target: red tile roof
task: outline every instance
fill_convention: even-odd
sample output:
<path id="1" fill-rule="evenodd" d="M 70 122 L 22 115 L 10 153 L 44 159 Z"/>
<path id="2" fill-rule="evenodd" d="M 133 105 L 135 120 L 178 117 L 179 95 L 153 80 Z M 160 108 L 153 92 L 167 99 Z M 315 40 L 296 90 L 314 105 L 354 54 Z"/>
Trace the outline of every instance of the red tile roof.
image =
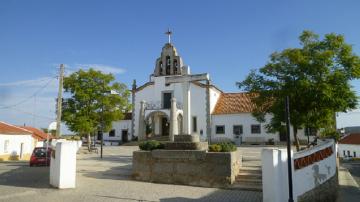
<path id="1" fill-rule="evenodd" d="M 0 134 L 11 135 L 28 135 L 32 134 L 31 132 L 24 129 L 20 127 L 3 122 L 0 121 Z"/>
<path id="2" fill-rule="evenodd" d="M 254 109 L 255 105 L 251 102 L 251 94 L 249 93 L 222 93 L 218 101 L 212 114 L 215 115 L 226 114 L 247 113 L 251 113 Z"/>
<path id="3" fill-rule="evenodd" d="M 33 137 L 38 140 L 41 141 L 46 140 L 48 135 L 47 133 L 43 132 L 43 131 L 33 127 L 26 126 L 22 127 L 20 127 L 31 132 Z M 49 135 L 49 139 L 52 139 L 53 138 L 52 135 Z"/>
<path id="4" fill-rule="evenodd" d="M 354 133 L 349 135 L 348 135 L 343 138 L 340 141 L 339 139 L 339 144 L 353 144 L 360 145 L 360 133 Z"/>

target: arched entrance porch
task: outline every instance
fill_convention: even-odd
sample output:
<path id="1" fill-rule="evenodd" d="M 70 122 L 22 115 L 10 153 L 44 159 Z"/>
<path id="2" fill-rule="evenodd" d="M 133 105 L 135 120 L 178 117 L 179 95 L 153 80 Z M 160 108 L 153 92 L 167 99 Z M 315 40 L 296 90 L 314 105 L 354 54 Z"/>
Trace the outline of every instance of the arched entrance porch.
<path id="1" fill-rule="evenodd" d="M 146 131 L 146 137 L 148 138 L 165 136 L 169 136 L 170 121 L 169 117 L 165 112 L 161 111 L 153 111 L 146 116 L 145 120 L 146 128 L 145 133 Z"/>

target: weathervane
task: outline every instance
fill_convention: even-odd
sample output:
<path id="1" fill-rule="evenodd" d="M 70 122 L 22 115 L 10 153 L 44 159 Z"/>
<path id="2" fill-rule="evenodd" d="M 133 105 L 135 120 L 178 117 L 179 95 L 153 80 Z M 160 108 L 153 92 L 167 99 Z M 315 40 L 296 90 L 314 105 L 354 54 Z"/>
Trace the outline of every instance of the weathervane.
<path id="1" fill-rule="evenodd" d="M 171 43 L 171 38 L 172 32 L 169 27 L 167 32 L 164 33 L 167 35 L 168 35 L 168 43 Z"/>

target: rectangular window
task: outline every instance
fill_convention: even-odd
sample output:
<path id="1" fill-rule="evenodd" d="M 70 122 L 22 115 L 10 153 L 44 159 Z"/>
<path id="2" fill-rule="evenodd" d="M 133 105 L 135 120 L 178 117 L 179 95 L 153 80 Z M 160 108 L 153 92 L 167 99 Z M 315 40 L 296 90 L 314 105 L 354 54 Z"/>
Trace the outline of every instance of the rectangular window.
<path id="1" fill-rule="evenodd" d="M 109 133 L 109 137 L 115 137 L 115 129 L 112 129 Z"/>
<path id="2" fill-rule="evenodd" d="M 193 132 L 197 132 L 197 118 L 195 115 L 193 118 Z"/>
<path id="3" fill-rule="evenodd" d="M 163 108 L 166 109 L 170 109 L 171 107 L 171 103 L 172 93 L 163 93 L 163 101 L 162 105 L 163 103 Z"/>
<path id="4" fill-rule="evenodd" d="M 343 150 L 343 155 L 345 158 L 346 155 L 345 150 Z"/>
<path id="5" fill-rule="evenodd" d="M 356 156 L 356 152 L 354 151 L 353 153 L 354 157 L 353 155 L 354 159 Z"/>
<path id="6" fill-rule="evenodd" d="M 9 140 L 5 140 L 4 145 L 4 153 L 8 153 L 9 151 L 8 152 L 9 146 Z"/>
<path id="7" fill-rule="evenodd" d="M 239 135 L 243 134 L 243 126 L 241 125 L 234 125 L 233 128 L 233 134 L 235 135 Z"/>
<path id="8" fill-rule="evenodd" d="M 346 156 L 350 157 L 350 151 L 348 149 L 347 153 L 348 155 Z"/>
<path id="9" fill-rule="evenodd" d="M 251 125 L 251 133 L 254 134 L 260 134 L 261 132 L 261 125 L 259 124 L 255 125 Z"/>
<path id="10" fill-rule="evenodd" d="M 219 126 L 218 124 L 216 127 L 216 134 L 225 134 L 225 126 L 223 125 Z"/>

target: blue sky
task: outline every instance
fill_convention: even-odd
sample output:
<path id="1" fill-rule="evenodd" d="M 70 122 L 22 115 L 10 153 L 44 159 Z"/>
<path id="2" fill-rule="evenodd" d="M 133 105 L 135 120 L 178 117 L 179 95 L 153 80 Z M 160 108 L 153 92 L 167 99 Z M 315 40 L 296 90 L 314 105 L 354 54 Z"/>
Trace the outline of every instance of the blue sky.
<path id="1" fill-rule="evenodd" d="M 54 111 L 57 82 L 55 78 L 58 65 L 62 63 L 66 64 L 67 72 L 92 66 L 105 71 L 114 73 L 118 81 L 128 84 L 135 78 L 140 85 L 147 81 L 154 68 L 154 63 L 167 39 L 164 33 L 169 26 L 174 32 L 173 41 L 185 63 L 190 66 L 193 73 L 209 72 L 213 83 L 225 91 L 230 92 L 238 91 L 235 83 L 244 79 L 251 69 L 260 67 L 266 63 L 270 54 L 285 48 L 298 46 L 298 36 L 305 29 L 311 30 L 321 35 L 332 32 L 344 34 L 348 43 L 352 44 L 355 52 L 360 55 L 360 27 L 358 26 L 360 1 L 352 1 L 246 1 L 112 1 L 48 1 L 30 1 L 2 0 L 0 6 L 0 120 L 16 124 L 26 124 L 44 128 L 55 118 Z M 341 115 L 341 124 L 360 125 L 360 112 L 356 111 L 349 115 Z M 360 81 L 353 81 L 354 88 L 360 96 Z M 15 105 L 10 108 L 1 108 L 1 106 Z M 43 87 L 35 96 L 31 96 Z"/>

